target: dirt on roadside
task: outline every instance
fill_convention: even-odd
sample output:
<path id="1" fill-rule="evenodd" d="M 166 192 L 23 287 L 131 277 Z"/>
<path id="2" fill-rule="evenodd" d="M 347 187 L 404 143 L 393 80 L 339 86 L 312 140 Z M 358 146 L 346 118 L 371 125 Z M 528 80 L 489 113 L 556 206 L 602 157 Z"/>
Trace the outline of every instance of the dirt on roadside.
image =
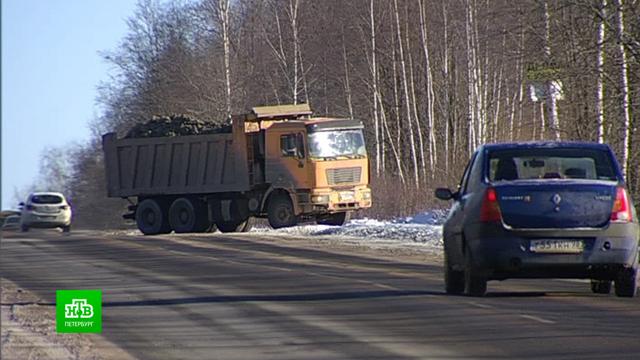
<path id="1" fill-rule="evenodd" d="M 1 306 L 0 310 L 1 320 L 1 339 L 0 358 L 7 360 L 53 359 L 57 360 L 78 359 L 96 360 L 109 359 L 134 359 L 129 354 L 107 341 L 100 334 L 57 334 L 55 327 L 55 304 L 45 302 L 32 292 L 22 289 L 14 283 L 4 278 L 0 278 L 1 294 Z"/>

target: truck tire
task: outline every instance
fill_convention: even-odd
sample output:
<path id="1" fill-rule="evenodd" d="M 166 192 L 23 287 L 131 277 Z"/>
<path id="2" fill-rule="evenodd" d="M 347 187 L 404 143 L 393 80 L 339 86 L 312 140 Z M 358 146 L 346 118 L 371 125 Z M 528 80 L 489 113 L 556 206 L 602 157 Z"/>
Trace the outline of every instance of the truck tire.
<path id="1" fill-rule="evenodd" d="M 160 202 L 154 199 L 146 199 L 138 204 L 135 215 L 136 219 L 136 223 L 140 231 L 145 235 L 152 235 L 166 233 L 170 232 L 171 228 L 168 220 L 166 208 L 163 202 Z"/>
<path id="2" fill-rule="evenodd" d="M 350 212 L 343 212 L 327 215 L 320 217 L 316 220 L 317 224 L 323 225 L 342 226 L 350 220 L 351 214 Z"/>
<path id="3" fill-rule="evenodd" d="M 250 231 L 253 226 L 254 222 L 254 218 L 250 217 L 245 220 L 238 222 L 216 222 L 216 225 L 219 230 L 224 233 L 242 232 L 246 232 Z"/>
<path id="4" fill-rule="evenodd" d="M 168 216 L 171 227 L 176 233 L 185 233 L 196 232 L 202 225 L 202 220 L 198 221 L 203 216 L 198 216 L 199 208 L 195 206 L 191 200 L 187 198 L 182 197 L 174 200 L 169 210 L 169 216 Z"/>
<path id="5" fill-rule="evenodd" d="M 273 196 L 269 201 L 267 211 L 268 219 L 270 226 L 275 229 L 294 226 L 297 224 L 297 217 L 295 216 L 294 209 L 289 196 L 282 194 Z"/>

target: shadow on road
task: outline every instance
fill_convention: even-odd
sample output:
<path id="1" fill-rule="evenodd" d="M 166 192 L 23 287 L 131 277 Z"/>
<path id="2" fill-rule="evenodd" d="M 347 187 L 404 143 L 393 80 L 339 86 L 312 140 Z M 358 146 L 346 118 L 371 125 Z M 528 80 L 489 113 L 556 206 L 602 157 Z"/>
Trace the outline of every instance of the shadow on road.
<path id="1" fill-rule="evenodd" d="M 107 302 L 103 303 L 103 307 L 153 306 L 164 305 L 194 304 L 201 303 L 219 303 L 252 302 L 258 301 L 265 302 L 290 302 L 313 301 L 345 300 L 411 296 L 430 295 L 445 295 L 441 293 L 428 291 L 406 290 L 386 290 L 382 291 L 346 292 L 338 292 L 307 294 L 295 294 L 255 295 L 240 295 L 210 296 L 168 299 L 162 299 L 131 301 L 125 301 Z"/>

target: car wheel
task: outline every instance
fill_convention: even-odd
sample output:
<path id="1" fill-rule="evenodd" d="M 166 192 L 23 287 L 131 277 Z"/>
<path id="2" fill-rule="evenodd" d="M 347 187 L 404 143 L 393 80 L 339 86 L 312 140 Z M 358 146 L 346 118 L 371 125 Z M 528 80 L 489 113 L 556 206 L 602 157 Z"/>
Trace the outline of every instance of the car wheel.
<path id="1" fill-rule="evenodd" d="M 444 270 L 445 290 L 447 294 L 459 295 L 463 293 L 465 289 L 465 273 L 461 271 L 457 271 L 453 270 L 450 264 L 449 256 L 445 250 L 444 259 Z"/>
<path id="2" fill-rule="evenodd" d="M 320 217 L 316 220 L 317 224 L 323 225 L 342 226 L 350 220 L 350 212 L 341 212 Z"/>
<path id="3" fill-rule="evenodd" d="M 600 294 L 609 294 L 611 291 L 612 285 L 612 281 L 608 280 L 591 280 L 591 290 L 593 293 Z"/>
<path id="4" fill-rule="evenodd" d="M 470 250 L 467 246 L 465 253 L 464 283 L 464 293 L 469 296 L 475 296 L 480 297 L 485 295 L 487 288 L 487 281 L 485 277 L 478 273 L 477 269 L 473 267 L 472 255 Z"/>
<path id="5" fill-rule="evenodd" d="M 165 208 L 162 203 L 154 199 L 146 199 L 138 204 L 135 215 L 138 228 L 144 235 L 152 235 L 166 233 L 170 232 L 171 228 L 168 221 Z"/>
<path id="6" fill-rule="evenodd" d="M 622 269 L 620 272 L 619 272 L 615 281 L 615 292 L 616 296 L 621 297 L 635 297 L 637 293 L 637 282 L 638 268 L 636 267 Z"/>
<path id="7" fill-rule="evenodd" d="M 22 225 L 21 227 L 21 231 L 23 232 L 27 232 L 29 231 L 29 227 L 25 225 Z"/>
<path id="8" fill-rule="evenodd" d="M 68 226 L 64 226 L 62 227 L 62 231 L 65 233 L 69 233 L 71 231 L 71 227 L 69 224 Z"/>
<path id="9" fill-rule="evenodd" d="M 275 229 L 294 226 L 297 224 L 297 219 L 294 212 L 293 205 L 288 195 L 277 195 L 269 201 L 267 213 L 268 213 L 268 220 L 271 227 Z"/>

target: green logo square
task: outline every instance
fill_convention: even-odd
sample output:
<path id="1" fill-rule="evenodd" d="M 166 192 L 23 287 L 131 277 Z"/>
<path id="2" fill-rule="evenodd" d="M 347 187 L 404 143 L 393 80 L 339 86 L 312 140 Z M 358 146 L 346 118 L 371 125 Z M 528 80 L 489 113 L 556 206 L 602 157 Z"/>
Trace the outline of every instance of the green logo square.
<path id="1" fill-rule="evenodd" d="M 101 290 L 56 290 L 56 331 L 59 333 L 100 333 L 102 330 L 102 311 Z"/>

